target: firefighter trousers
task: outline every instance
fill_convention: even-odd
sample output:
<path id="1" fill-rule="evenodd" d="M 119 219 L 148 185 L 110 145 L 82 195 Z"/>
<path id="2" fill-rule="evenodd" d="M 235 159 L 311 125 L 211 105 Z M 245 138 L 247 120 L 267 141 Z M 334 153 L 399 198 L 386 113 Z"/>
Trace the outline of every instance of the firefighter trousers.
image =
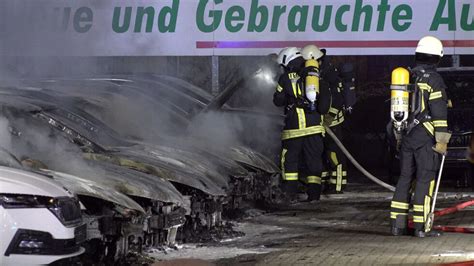
<path id="1" fill-rule="evenodd" d="M 339 192 L 343 190 L 347 183 L 347 179 L 346 158 L 342 151 L 330 136 L 324 136 L 324 161 L 325 171 L 322 173 L 323 183 L 327 184 L 330 189 Z M 331 129 L 334 133 L 338 139 L 342 141 L 342 124 L 331 127 Z"/>
<path id="2" fill-rule="evenodd" d="M 313 191 L 315 198 L 319 198 L 321 182 L 322 162 L 323 142 L 321 134 L 315 134 L 302 137 L 284 140 L 282 144 L 283 147 L 281 157 L 281 162 L 282 176 L 286 189 L 288 193 L 296 193 L 299 179 L 300 180 L 307 184 L 309 190 Z M 304 174 L 299 171 L 304 168 Z"/>
<path id="3" fill-rule="evenodd" d="M 397 185 L 391 204 L 391 215 L 392 226 L 399 228 L 407 228 L 408 214 L 410 208 L 411 190 L 415 191 L 412 204 L 413 208 L 413 220 L 415 229 L 424 230 L 424 226 L 431 209 L 432 198 L 435 186 L 436 173 L 439 168 L 441 155 L 433 151 L 434 140 L 428 139 L 420 146 L 415 148 L 406 141 L 402 141 L 400 156 L 401 173 Z"/>

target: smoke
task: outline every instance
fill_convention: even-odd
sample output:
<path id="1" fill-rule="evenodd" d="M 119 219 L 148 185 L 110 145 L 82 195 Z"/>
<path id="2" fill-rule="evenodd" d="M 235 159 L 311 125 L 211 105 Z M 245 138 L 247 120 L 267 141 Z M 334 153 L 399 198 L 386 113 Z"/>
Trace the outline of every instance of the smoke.
<path id="1" fill-rule="evenodd" d="M 96 92 L 90 89 L 82 93 L 82 97 L 96 98 L 101 101 L 82 103 L 81 107 L 124 136 L 160 144 L 165 136 L 178 137 L 176 142 L 199 142 L 202 147 L 247 145 L 269 154 L 279 148 L 279 121 L 273 117 L 280 112 L 271 102 L 274 86 L 271 82 L 253 78 L 255 67 L 264 58 L 250 57 L 242 58 L 229 57 L 221 59 L 221 83 L 222 88 L 237 79 L 244 78 L 248 80 L 228 102 L 229 106 L 254 110 L 253 112 L 235 111 L 199 113 L 200 109 L 173 93 L 161 95 L 136 91 L 132 87 L 100 95 L 109 88 L 104 84 L 97 86 Z M 89 33 L 79 34 L 71 32 L 73 14 L 66 22 L 64 10 L 56 7 L 65 5 L 60 1 L 40 1 L 6 0 L 1 2 L 1 19 L 0 36 L 2 40 L 0 44 L 0 79 L 6 80 L 44 78 L 79 77 L 95 76 L 102 73 L 128 73 L 155 72 L 161 74 L 176 73 L 191 61 L 202 63 L 193 65 L 187 81 L 202 84 L 208 83 L 209 75 L 203 74 L 203 65 L 207 65 L 206 60 L 189 58 L 180 65 L 178 59 L 175 65 L 168 64 L 168 58 L 101 57 L 92 57 L 78 56 L 87 48 L 89 55 L 99 54 L 104 55 L 104 44 L 110 42 L 112 35 L 96 36 L 93 27 Z M 52 151 L 73 161 L 79 151 L 71 151 L 71 145 L 63 143 L 47 132 L 31 132 L 27 137 L 30 143 L 28 147 L 21 147 L 21 156 L 31 155 L 40 156 L 50 164 L 63 169 L 65 165 L 56 161 Z M 145 37 L 134 49 L 141 54 L 147 54 L 156 43 L 146 41 Z M 109 9 L 114 4 L 101 1 L 91 1 L 86 4 L 94 9 Z M 129 46 L 136 41 L 123 41 L 129 38 L 136 38 L 135 34 L 121 34 L 122 38 L 116 45 Z M 94 26 L 110 22 L 110 18 L 96 16 L 94 20 Z M 158 84 L 138 84 L 152 92 Z M 79 2 L 70 2 L 71 13 L 79 7 Z M 174 90 L 173 86 L 167 86 L 159 91 Z M 130 51 L 130 47 L 116 47 Z M 79 164 L 71 167 L 75 169 L 83 166 Z M 76 86 L 76 97 L 81 88 Z M 69 27 L 66 31 L 61 30 L 62 26 Z M 96 37 L 92 43 L 90 35 Z"/>
<path id="2" fill-rule="evenodd" d="M 82 157 L 80 148 L 71 143 L 48 126 L 31 118 L 21 118 L 6 112 L 10 119 L 0 116 L 0 123 L 1 145 L 14 154 L 19 160 L 28 159 L 32 159 L 40 161 L 50 169 L 80 176 L 89 173 L 101 173 L 100 169 L 92 168 Z M 12 138 L 11 130 L 15 134 Z"/>
<path id="3" fill-rule="evenodd" d="M 0 147 L 5 148 L 3 149 L 11 150 L 12 146 L 12 141 L 11 137 L 9 121 L 4 117 L 0 116 Z"/>
<path id="4" fill-rule="evenodd" d="M 55 77 L 67 75 L 73 75 L 92 74 L 103 68 L 96 57 L 78 57 L 78 51 L 85 46 L 78 41 L 79 33 L 74 33 L 74 12 L 83 1 L 50 1 L 40 0 L 36 1 L 22 0 L 2 0 L 0 4 L 0 76 L 1 80 L 46 77 Z M 96 3 L 87 3 L 92 5 Z"/>
<path id="5" fill-rule="evenodd" d="M 233 114 L 217 112 L 209 112 L 207 113 L 198 115 L 188 126 L 188 136 L 192 138 L 196 138 L 206 142 L 208 147 L 211 149 L 215 149 L 217 147 L 229 147 L 242 145 L 241 132 L 245 129 L 243 123 L 239 117 Z"/>
<path id="6" fill-rule="evenodd" d="M 223 60 L 223 66 L 222 66 L 224 74 L 222 88 L 226 87 L 227 80 L 233 80 L 241 78 L 246 79 L 246 85 L 238 90 L 229 101 L 229 104 L 241 108 L 247 108 L 265 113 L 281 113 L 280 109 L 274 106 L 272 100 L 280 73 L 281 70 L 277 63 L 273 61 L 271 57 L 267 56 L 262 57 L 228 57 Z"/>
<path id="7" fill-rule="evenodd" d="M 238 89 L 236 93 L 229 99 L 228 104 L 243 111 L 234 111 L 234 116 L 241 121 L 240 123 L 244 130 L 240 131 L 239 135 L 241 142 L 254 149 L 273 158 L 277 157 L 280 147 L 280 134 L 283 127 L 283 110 L 275 106 L 272 99 L 276 88 L 278 78 L 281 70 L 279 66 L 274 62 L 270 56 L 263 57 L 229 57 L 225 59 L 224 72 L 239 73 L 232 78 L 243 78 L 246 80 L 245 85 Z"/>
<path id="8" fill-rule="evenodd" d="M 183 117 L 171 111 L 170 106 L 166 106 L 166 103 L 171 101 L 171 97 L 166 97 L 166 101 L 157 101 L 151 97 L 144 94 L 136 88 L 125 84 L 120 86 L 112 83 L 100 81 L 94 81 L 90 80 L 85 82 L 50 82 L 41 84 L 40 87 L 55 91 L 54 93 L 59 93 L 73 97 L 66 103 L 65 99 L 62 100 L 65 105 L 69 104 L 90 114 L 121 135 L 130 138 L 145 140 L 155 142 L 159 136 L 164 134 L 169 135 L 173 135 L 183 132 L 185 125 L 188 121 Z"/>
<path id="9" fill-rule="evenodd" d="M 155 104 L 149 99 L 139 94 L 134 94 L 133 98 L 117 94 L 111 94 L 107 101 L 104 101 L 100 109 L 96 106 L 90 105 L 84 110 L 91 114 L 124 136 L 146 140 L 150 141 L 155 139 L 157 135 L 166 134 L 170 134 L 177 126 L 166 111 Z"/>

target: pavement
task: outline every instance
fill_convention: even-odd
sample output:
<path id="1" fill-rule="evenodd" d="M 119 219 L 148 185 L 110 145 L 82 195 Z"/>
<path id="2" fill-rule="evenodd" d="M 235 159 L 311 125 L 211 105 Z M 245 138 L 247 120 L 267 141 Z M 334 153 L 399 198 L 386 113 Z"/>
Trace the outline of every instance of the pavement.
<path id="1" fill-rule="evenodd" d="M 205 245 L 195 250 L 193 254 L 184 255 L 185 259 L 194 258 L 197 266 L 203 263 L 210 265 L 438 265 L 462 262 L 467 262 L 460 265 L 474 265 L 474 236 L 470 234 L 454 233 L 446 233 L 438 238 L 426 238 L 422 239 L 409 236 L 393 237 L 390 233 L 389 207 L 392 193 L 370 185 L 357 185 L 348 188 L 346 193 L 322 198 L 319 202 L 299 203 L 288 206 L 281 206 L 265 211 L 248 209 L 249 217 L 236 223 L 236 229 L 244 232 L 246 236 L 226 240 L 219 243 Z M 435 220 L 435 225 L 445 225 L 474 227 L 474 208 L 470 207 L 463 210 Z M 437 207 L 444 208 L 473 199 L 474 194 L 464 193 L 441 193 Z M 186 254 L 178 250 L 176 254 Z M 174 257 L 170 260 L 184 259 Z M 211 255 L 208 251 L 214 251 Z"/>
<path id="2" fill-rule="evenodd" d="M 265 247 L 273 250 L 266 254 L 248 254 L 229 259 L 214 261 L 218 265 L 435 265 L 459 262 L 468 262 L 463 265 L 474 265 L 474 236 L 470 234 L 454 233 L 446 233 L 438 238 L 417 238 L 409 236 L 395 237 L 389 234 L 389 209 L 392 193 L 377 190 L 377 188 L 363 186 L 341 195 L 335 195 L 314 203 L 301 203 L 275 210 L 265 214 L 251 218 L 245 222 L 261 227 L 264 226 L 280 228 L 277 232 L 270 232 L 249 236 L 248 243 L 242 245 L 249 247 L 256 246 Z M 445 225 L 474 227 L 474 208 L 469 208 L 435 220 L 435 225 Z M 439 208 L 449 207 L 461 202 L 472 200 L 471 195 L 465 194 L 441 193 L 438 203 Z"/>

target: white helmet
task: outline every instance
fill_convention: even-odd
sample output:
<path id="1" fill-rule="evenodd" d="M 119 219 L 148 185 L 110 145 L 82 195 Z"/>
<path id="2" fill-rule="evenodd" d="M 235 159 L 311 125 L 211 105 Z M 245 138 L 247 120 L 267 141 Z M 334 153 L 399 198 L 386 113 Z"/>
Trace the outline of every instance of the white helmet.
<path id="1" fill-rule="evenodd" d="M 416 53 L 420 53 L 434 55 L 441 57 L 443 57 L 443 45 L 441 41 L 437 38 L 432 36 L 426 36 L 422 38 L 421 38 L 416 48 Z"/>
<path id="2" fill-rule="evenodd" d="M 324 56 L 324 54 L 317 46 L 313 45 L 308 45 L 304 47 L 301 52 L 302 55 L 305 60 L 313 59 L 317 60 Z"/>
<path id="3" fill-rule="evenodd" d="M 301 57 L 301 53 L 299 48 L 295 47 L 287 47 L 280 51 L 280 52 L 278 56 L 278 62 L 279 64 L 284 66 L 287 67 L 289 63 L 290 62 L 295 59 Z"/>

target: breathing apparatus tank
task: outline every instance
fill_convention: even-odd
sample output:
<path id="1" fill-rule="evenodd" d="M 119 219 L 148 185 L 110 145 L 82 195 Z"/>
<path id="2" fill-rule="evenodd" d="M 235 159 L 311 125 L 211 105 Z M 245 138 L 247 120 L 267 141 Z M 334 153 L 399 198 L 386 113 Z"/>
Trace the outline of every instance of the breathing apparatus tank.
<path id="1" fill-rule="evenodd" d="M 396 134 L 397 133 L 401 133 L 401 131 L 407 128 L 407 122 L 409 115 L 410 108 L 409 103 L 409 91 L 410 93 L 409 84 L 410 74 L 408 70 L 402 67 L 398 67 L 392 71 L 391 80 L 391 117 Z"/>
<path id="2" fill-rule="evenodd" d="M 312 112 L 316 109 L 315 101 L 316 102 L 317 95 L 319 92 L 319 73 L 318 73 L 314 71 L 310 71 L 306 77 L 305 82 L 305 89 L 306 97 L 310 103 L 309 107 Z M 318 60 L 310 59 L 305 61 L 305 67 L 309 67 L 313 70 L 315 70 L 319 69 L 319 65 L 317 61 Z"/>

